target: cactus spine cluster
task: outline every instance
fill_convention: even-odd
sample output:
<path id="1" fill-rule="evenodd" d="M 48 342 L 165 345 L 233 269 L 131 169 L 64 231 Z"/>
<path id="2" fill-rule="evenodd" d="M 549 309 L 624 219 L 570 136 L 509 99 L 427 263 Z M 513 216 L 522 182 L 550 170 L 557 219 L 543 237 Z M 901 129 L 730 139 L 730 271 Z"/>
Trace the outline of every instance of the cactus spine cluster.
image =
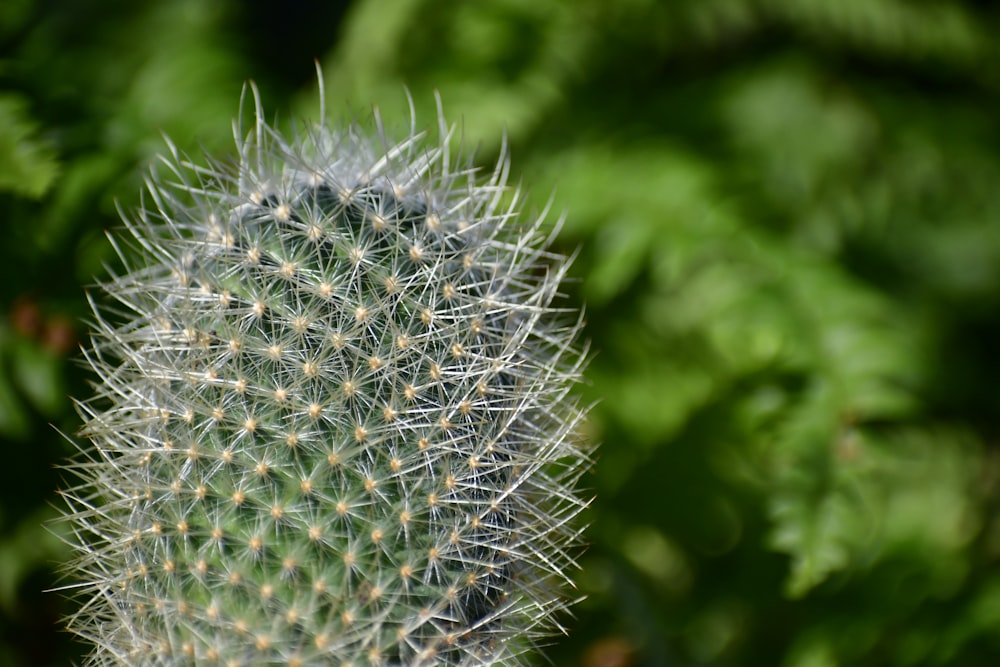
<path id="1" fill-rule="evenodd" d="M 65 492 L 79 556 L 73 566 L 83 600 L 69 627 L 93 643 L 93 665 L 521 665 L 527 650 L 558 626 L 580 530 L 574 518 L 586 504 L 573 489 L 588 463 L 577 436 L 582 413 L 570 394 L 583 364 L 578 316 L 552 305 L 568 262 L 549 250 L 541 216 L 525 223 L 516 212 L 517 194 L 506 187 L 507 159 L 483 178 L 468 163 L 456 168 L 448 145 L 452 132 L 441 120 L 436 142 L 416 132 L 393 144 L 376 116 L 375 127 L 318 125 L 288 140 L 264 121 L 254 89 L 256 120 L 247 133 L 236 123 L 238 161 L 197 166 L 173 147 L 149 179 L 147 203 L 126 222 L 132 248 L 121 252 L 128 269 L 102 286 L 117 306 L 95 306 L 95 335 L 86 355 L 99 378 L 94 398 L 81 403 L 89 454 L 72 466 L 82 481 Z"/>

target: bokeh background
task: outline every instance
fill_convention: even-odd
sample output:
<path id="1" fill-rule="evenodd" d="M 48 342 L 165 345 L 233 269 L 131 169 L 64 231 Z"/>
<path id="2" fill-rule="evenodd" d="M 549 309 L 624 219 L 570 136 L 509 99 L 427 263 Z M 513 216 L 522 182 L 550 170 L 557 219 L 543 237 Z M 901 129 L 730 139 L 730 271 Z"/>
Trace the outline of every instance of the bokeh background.
<path id="1" fill-rule="evenodd" d="M 331 116 L 364 118 L 376 103 L 390 128 L 407 129 L 409 90 L 421 125 L 434 128 L 434 90 L 484 167 L 496 160 L 506 132 L 516 173 L 528 189 L 527 211 L 552 204 L 568 216 L 557 243 L 566 253 L 579 250 L 568 298 L 588 307 L 587 335 L 596 353 L 581 392 L 595 403 L 589 436 L 603 444 L 588 485 L 595 496 L 578 585 L 584 600 L 545 654 L 556 666 L 804 666 L 1000 665 L 1000 40 L 1000 7 L 984 0 L 237 0 L 3 0 L 0 4 L 0 666 L 67 665 L 85 650 L 58 628 L 67 603 L 52 589 L 68 550 L 58 538 L 56 490 L 78 421 L 69 397 L 88 393 L 77 345 L 86 338 L 86 289 L 117 263 L 104 231 L 118 226 L 116 208 L 136 206 L 145 170 L 168 134 L 183 151 L 232 152 L 231 124 L 245 80 L 258 82 L 269 117 L 290 125 L 318 111 L 313 59 L 322 62 Z"/>

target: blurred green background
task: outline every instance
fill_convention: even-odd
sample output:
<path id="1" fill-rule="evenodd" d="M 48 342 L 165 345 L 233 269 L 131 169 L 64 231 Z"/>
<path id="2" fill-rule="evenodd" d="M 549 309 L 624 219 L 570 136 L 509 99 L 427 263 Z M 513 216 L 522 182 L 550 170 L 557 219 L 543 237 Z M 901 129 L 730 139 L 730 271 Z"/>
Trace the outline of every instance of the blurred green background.
<path id="1" fill-rule="evenodd" d="M 78 427 L 70 399 L 88 392 L 77 348 L 86 335 L 85 289 L 117 262 L 103 232 L 118 226 L 115 205 L 136 206 L 145 170 L 168 134 L 185 152 L 232 152 L 231 124 L 245 79 L 258 82 L 269 117 L 286 124 L 317 113 L 314 57 L 323 64 L 330 114 L 362 116 L 376 103 L 390 127 L 406 131 L 408 88 L 423 126 L 434 127 L 434 90 L 484 167 L 496 160 L 506 131 L 516 173 L 529 190 L 528 211 L 548 202 L 569 216 L 557 243 L 566 253 L 579 249 L 569 299 L 588 306 L 587 334 L 596 352 L 583 393 L 597 403 L 589 430 L 602 447 L 591 477 L 590 543 L 578 575 L 582 601 L 546 653 L 556 666 L 817 666 L 1000 665 L 1000 41 L 1000 7 L 984 0 L 361 0 L 342 3 L 294 0 L 2 0 L 0 15 L 0 665 L 66 665 L 85 651 L 58 627 L 67 602 L 51 592 L 68 549 L 41 525 L 57 514 L 58 464 L 74 451 L 64 436 Z"/>

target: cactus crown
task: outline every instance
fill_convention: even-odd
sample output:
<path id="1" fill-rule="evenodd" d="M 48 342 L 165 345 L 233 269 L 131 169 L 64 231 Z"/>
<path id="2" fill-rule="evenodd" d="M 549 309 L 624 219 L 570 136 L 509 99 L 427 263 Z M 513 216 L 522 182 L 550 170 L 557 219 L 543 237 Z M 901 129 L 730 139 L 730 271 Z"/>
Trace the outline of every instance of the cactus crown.
<path id="1" fill-rule="evenodd" d="M 248 133 L 235 124 L 239 161 L 197 166 L 172 147 L 147 182 L 149 202 L 126 223 L 135 253 L 121 252 L 128 269 L 102 286 L 118 307 L 95 307 L 95 333 L 86 357 L 99 378 L 94 398 L 80 403 L 90 452 L 72 466 L 81 482 L 65 492 L 78 556 L 71 568 L 84 601 L 69 627 L 96 645 L 89 662 L 95 665 L 434 665 L 522 664 L 524 652 L 557 627 L 580 530 L 574 519 L 586 504 L 573 489 L 589 463 L 577 436 L 582 413 L 570 395 L 586 356 L 576 342 L 580 319 L 553 306 L 567 259 L 548 250 L 541 218 L 522 222 L 506 183 L 506 158 L 485 179 L 468 165 L 455 168 L 448 144 L 453 132 L 441 120 L 438 142 L 414 132 L 398 143 L 389 142 L 376 114 L 375 133 L 354 124 L 341 131 L 324 122 L 288 141 L 264 121 L 255 89 L 256 122 Z"/>

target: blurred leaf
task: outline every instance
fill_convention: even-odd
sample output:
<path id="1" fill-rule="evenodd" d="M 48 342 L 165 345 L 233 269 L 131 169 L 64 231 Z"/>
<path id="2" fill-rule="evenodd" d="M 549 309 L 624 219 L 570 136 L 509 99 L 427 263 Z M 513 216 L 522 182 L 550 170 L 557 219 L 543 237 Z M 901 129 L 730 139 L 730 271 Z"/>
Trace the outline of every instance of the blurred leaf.
<path id="1" fill-rule="evenodd" d="M 7 438 L 18 439 L 25 437 L 30 432 L 30 424 L 26 409 L 18 395 L 9 371 L 15 338 L 5 322 L 0 321 L 0 436 Z M 4 515 L 0 510 L 0 519 Z"/>
<path id="2" fill-rule="evenodd" d="M 16 611 L 17 593 L 23 578 L 42 563 L 52 560 L 66 558 L 67 547 L 59 538 L 45 529 L 44 524 L 53 520 L 57 514 L 52 507 L 44 507 L 27 516 L 21 517 L 14 530 L 0 538 L 0 610 L 9 613 Z"/>
<path id="3" fill-rule="evenodd" d="M 800 495 L 776 496 L 771 503 L 771 517 L 776 526 L 771 536 L 771 546 L 794 555 L 786 590 L 790 596 L 798 598 L 826 579 L 829 574 L 846 566 L 850 559 L 849 545 L 854 542 L 858 532 L 852 508 L 844 497 L 836 493 L 831 493 L 812 498 Z"/>
<path id="4" fill-rule="evenodd" d="M 6 38 L 12 33 L 22 27 L 27 18 L 35 0 L 7 0 L 0 5 L 0 39 Z M 0 71 L 2 71 L 2 65 L 0 65 Z"/>
<path id="5" fill-rule="evenodd" d="M 968 571 L 962 552 L 979 527 L 973 481 L 979 460 L 974 445 L 965 433 L 902 431 L 883 437 L 847 428 L 837 440 L 817 449 L 813 459 L 800 459 L 780 475 L 781 490 L 774 495 L 770 508 L 775 527 L 771 535 L 771 546 L 794 556 L 787 590 L 794 598 L 804 595 L 836 571 L 877 561 L 913 561 L 922 570 L 919 583 L 911 582 L 911 595 L 942 595 L 953 591 Z"/>
<path id="6" fill-rule="evenodd" d="M 802 641 L 793 647 L 787 660 L 783 663 L 784 667 L 837 667 L 840 663 L 836 660 L 834 648 L 828 644 L 823 636 L 815 636 L 806 641 Z"/>
<path id="7" fill-rule="evenodd" d="M 28 417 L 25 408 L 17 396 L 5 371 L 0 366 L 0 436 L 13 439 L 20 439 L 26 436 L 30 429 Z M 0 355 L 0 363 L 4 356 Z"/>
<path id="8" fill-rule="evenodd" d="M 503 135 L 518 138 L 537 126 L 544 113 L 560 101 L 562 88 L 586 60 L 592 34 L 574 5 L 556 0 L 501 0 L 489 3 L 437 2 L 429 0 L 372 0 L 353 4 L 347 17 L 344 37 L 330 56 L 324 60 L 324 76 L 333 99 L 364 107 L 376 105 L 387 119 L 407 119 L 409 99 L 402 92 L 409 91 L 422 126 L 434 117 L 434 93 L 440 93 L 448 119 L 459 122 L 462 144 L 492 155 L 497 155 Z"/>
<path id="9" fill-rule="evenodd" d="M 22 339 L 15 342 L 10 349 L 11 358 L 12 378 L 18 387 L 40 413 L 50 417 L 57 414 L 67 401 L 62 374 L 63 359 L 34 341 Z"/>
<path id="10" fill-rule="evenodd" d="M 57 177 L 59 166 L 54 150 L 39 134 L 39 125 L 29 116 L 28 101 L 12 93 L 0 93 L 0 190 L 6 190 L 22 196 L 38 199 L 46 193 Z"/>
<path id="11" fill-rule="evenodd" d="M 767 11 L 803 28 L 812 36 L 827 40 L 844 40 L 870 51 L 878 51 L 916 59 L 933 57 L 951 60 L 965 59 L 986 51 L 990 37 L 983 33 L 975 18 L 959 3 L 937 1 L 912 3 L 901 0 L 766 0 L 763 4 Z"/>
<path id="12" fill-rule="evenodd" d="M 939 664 L 948 664 L 954 661 L 964 646 L 984 636 L 993 638 L 993 643 L 1000 651 L 1000 577 L 992 575 L 974 592 L 972 601 L 950 625 L 939 633 L 940 642 L 930 648 Z"/>
<path id="13" fill-rule="evenodd" d="M 29 229 L 33 242 L 29 250 L 42 256 L 62 249 L 74 233 L 80 212 L 97 200 L 121 166 L 120 157 L 110 154 L 80 156 L 67 164 L 60 180 L 59 187 L 51 192 L 45 214 Z"/>

